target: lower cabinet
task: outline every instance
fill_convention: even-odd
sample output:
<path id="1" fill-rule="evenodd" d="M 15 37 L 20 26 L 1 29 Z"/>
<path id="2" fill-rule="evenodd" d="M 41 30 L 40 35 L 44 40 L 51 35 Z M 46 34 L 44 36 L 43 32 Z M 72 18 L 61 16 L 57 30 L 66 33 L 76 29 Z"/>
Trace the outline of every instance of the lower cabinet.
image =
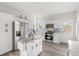
<path id="1" fill-rule="evenodd" d="M 38 40 L 35 40 L 34 43 L 34 51 L 33 52 L 35 57 L 37 55 L 38 51 Z"/>
<path id="2" fill-rule="evenodd" d="M 20 55 L 23 56 L 36 56 L 40 54 L 41 51 L 42 53 L 42 39 L 40 38 L 41 39 L 37 39 L 30 42 L 24 44 L 24 45 L 20 42 L 18 43 L 21 43 L 17 45 L 20 46 L 22 47 L 17 49 L 21 50 L 20 51 Z M 21 44 L 22 44 L 22 45 L 21 46 Z M 22 49 L 23 49 L 23 50 L 22 51 Z"/>
<path id="3" fill-rule="evenodd" d="M 20 55 L 23 56 L 27 55 L 27 51 L 20 51 Z"/>
<path id="4" fill-rule="evenodd" d="M 26 44 L 26 48 L 27 54 L 28 56 L 32 56 L 33 54 L 34 47 L 33 42 L 30 42 Z"/>
<path id="5" fill-rule="evenodd" d="M 42 39 L 40 39 L 39 42 L 39 54 L 42 50 Z"/>
<path id="6" fill-rule="evenodd" d="M 53 41 L 54 43 L 58 43 L 59 45 L 60 41 L 60 33 L 54 33 L 53 36 Z"/>

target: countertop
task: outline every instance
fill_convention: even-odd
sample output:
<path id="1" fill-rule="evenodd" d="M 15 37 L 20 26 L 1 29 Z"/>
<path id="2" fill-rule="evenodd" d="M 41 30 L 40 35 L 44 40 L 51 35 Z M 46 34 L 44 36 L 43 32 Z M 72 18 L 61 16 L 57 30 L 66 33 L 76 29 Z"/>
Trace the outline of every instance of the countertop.
<path id="1" fill-rule="evenodd" d="M 25 43 L 33 42 L 33 41 L 38 39 L 42 37 L 43 36 L 36 36 L 34 37 L 28 37 L 22 40 L 20 40 L 20 42 Z"/>

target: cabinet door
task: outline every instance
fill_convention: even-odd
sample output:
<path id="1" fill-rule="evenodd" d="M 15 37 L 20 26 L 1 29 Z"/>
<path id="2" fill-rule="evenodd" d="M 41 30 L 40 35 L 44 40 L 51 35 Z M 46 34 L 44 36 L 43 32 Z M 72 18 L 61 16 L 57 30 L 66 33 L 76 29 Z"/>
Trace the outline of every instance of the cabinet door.
<path id="1" fill-rule="evenodd" d="M 20 56 L 27 56 L 27 51 L 26 50 L 24 51 L 20 51 Z"/>
<path id="2" fill-rule="evenodd" d="M 38 41 L 36 40 L 34 40 L 34 48 L 33 53 L 34 51 L 34 56 L 37 56 L 38 54 Z"/>
<path id="3" fill-rule="evenodd" d="M 39 41 L 39 53 L 42 52 L 42 38 L 40 38 Z"/>
<path id="4" fill-rule="evenodd" d="M 33 42 L 29 42 L 28 44 L 27 42 L 27 49 L 26 52 L 27 50 L 27 55 L 30 56 L 34 55 L 33 54 Z"/>
<path id="5" fill-rule="evenodd" d="M 53 36 L 53 42 L 56 43 L 60 43 L 60 34 L 58 33 L 54 33 Z"/>
<path id="6" fill-rule="evenodd" d="M 36 43 L 36 47 L 37 55 L 39 54 L 39 39 L 37 39 Z"/>
<path id="7" fill-rule="evenodd" d="M 35 43 L 35 49 L 36 55 L 40 55 L 39 54 L 42 50 L 42 40 L 40 38 L 36 40 Z"/>

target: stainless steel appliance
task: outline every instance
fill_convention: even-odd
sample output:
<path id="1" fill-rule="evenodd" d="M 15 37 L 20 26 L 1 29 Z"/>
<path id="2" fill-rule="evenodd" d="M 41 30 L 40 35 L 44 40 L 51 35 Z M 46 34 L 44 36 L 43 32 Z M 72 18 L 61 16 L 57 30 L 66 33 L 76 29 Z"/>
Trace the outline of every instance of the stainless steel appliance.
<path id="1" fill-rule="evenodd" d="M 21 35 L 20 24 L 19 22 L 13 22 L 12 25 L 12 35 L 13 39 L 12 37 L 13 41 L 13 50 L 17 50 L 17 43 L 20 39 Z"/>

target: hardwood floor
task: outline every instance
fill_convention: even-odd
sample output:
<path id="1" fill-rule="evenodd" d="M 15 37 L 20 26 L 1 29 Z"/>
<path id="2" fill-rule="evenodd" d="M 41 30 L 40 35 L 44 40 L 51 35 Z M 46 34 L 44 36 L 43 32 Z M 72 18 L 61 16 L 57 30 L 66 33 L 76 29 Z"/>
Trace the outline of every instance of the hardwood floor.
<path id="1" fill-rule="evenodd" d="M 43 51 L 38 55 L 41 56 L 67 56 L 67 52 L 68 46 L 66 43 L 54 44 L 56 43 L 47 42 L 43 42 Z M 20 51 L 18 50 L 16 51 L 12 51 L 5 54 L 2 56 L 20 56 Z"/>
<path id="2" fill-rule="evenodd" d="M 20 56 L 20 51 L 18 50 L 14 51 L 11 51 L 0 56 Z"/>
<path id="3" fill-rule="evenodd" d="M 54 44 L 56 43 L 47 42 L 43 42 L 43 52 L 39 55 L 42 56 L 67 56 L 67 52 L 68 46 L 66 43 Z"/>

